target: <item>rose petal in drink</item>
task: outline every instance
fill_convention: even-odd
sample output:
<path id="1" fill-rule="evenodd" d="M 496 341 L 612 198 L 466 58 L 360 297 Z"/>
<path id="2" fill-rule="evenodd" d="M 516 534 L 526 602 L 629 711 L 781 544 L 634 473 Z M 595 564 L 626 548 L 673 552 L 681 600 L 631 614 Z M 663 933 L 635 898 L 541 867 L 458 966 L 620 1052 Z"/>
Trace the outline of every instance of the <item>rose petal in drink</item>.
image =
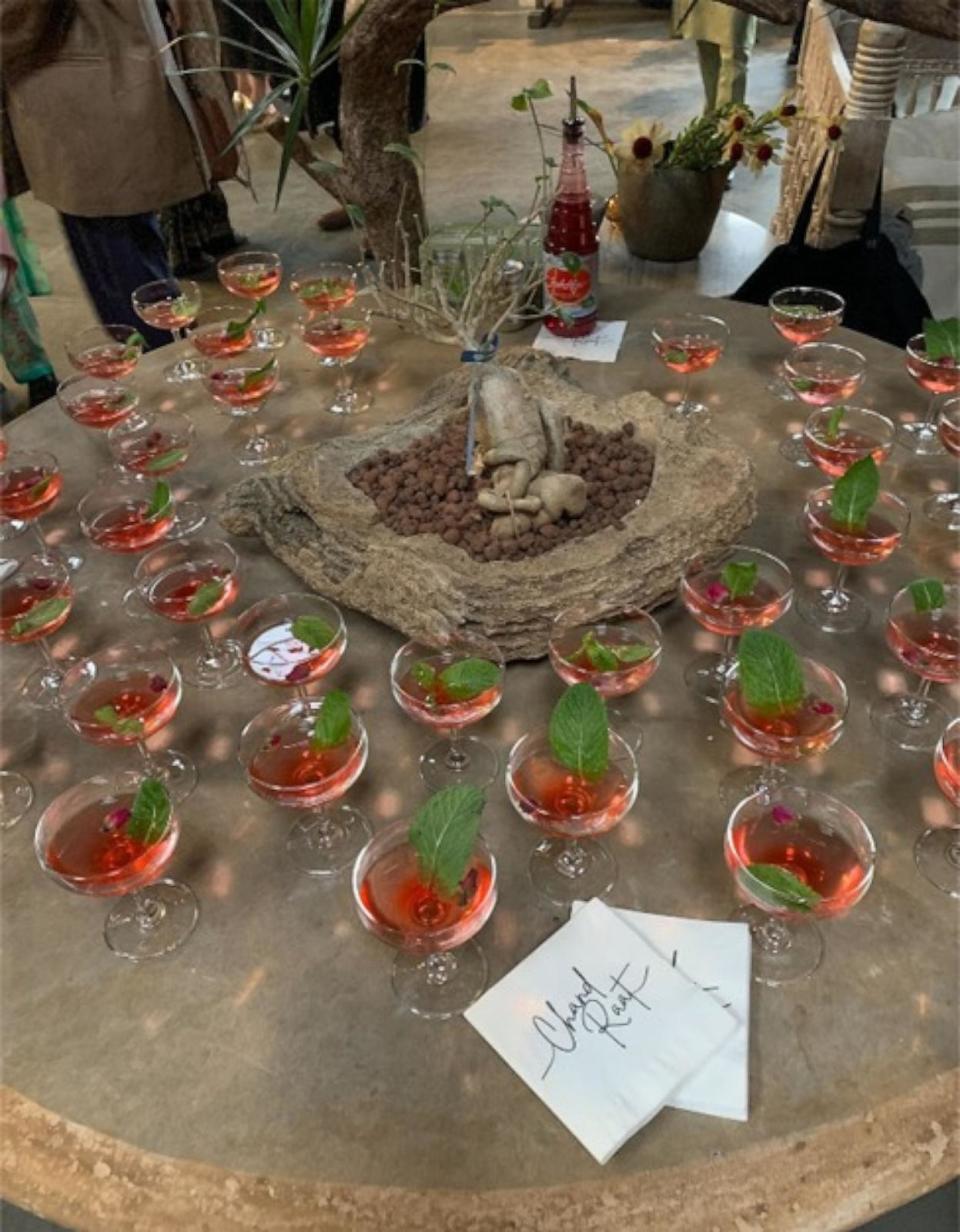
<path id="1" fill-rule="evenodd" d="M 771 811 L 772 818 L 776 824 L 783 825 L 795 820 L 796 815 L 789 809 L 782 805 L 775 805 Z"/>
<path id="2" fill-rule="evenodd" d="M 823 700 L 819 700 L 812 703 L 811 708 L 816 714 L 825 715 L 834 713 L 834 706 L 830 703 Z"/>
<path id="3" fill-rule="evenodd" d="M 127 807 L 121 807 L 112 811 L 105 816 L 102 825 L 102 829 L 106 831 L 117 829 L 126 824 L 132 816 L 132 810 Z"/>
<path id="4" fill-rule="evenodd" d="M 287 674 L 285 678 L 289 683 L 298 683 L 310 678 L 311 671 L 311 665 L 309 661 L 305 660 L 295 665 Z"/>
<path id="5" fill-rule="evenodd" d="M 724 583 L 716 581 L 709 584 L 705 589 L 705 593 L 707 598 L 710 603 L 717 604 L 721 603 L 729 597 L 729 591 Z"/>
<path id="6" fill-rule="evenodd" d="M 158 693 L 162 692 L 167 688 L 168 682 L 163 676 L 156 674 L 150 678 L 149 685 L 151 691 Z"/>

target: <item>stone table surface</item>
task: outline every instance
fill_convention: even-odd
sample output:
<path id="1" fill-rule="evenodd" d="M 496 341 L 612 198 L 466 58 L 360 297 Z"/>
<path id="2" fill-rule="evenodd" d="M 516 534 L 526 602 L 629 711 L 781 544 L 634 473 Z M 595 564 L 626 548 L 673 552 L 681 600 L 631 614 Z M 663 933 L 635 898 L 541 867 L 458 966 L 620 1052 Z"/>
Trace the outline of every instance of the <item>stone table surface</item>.
<path id="1" fill-rule="evenodd" d="M 828 1232 L 847 1228 L 946 1181 L 957 1169 L 957 905 L 916 873 L 911 847 L 923 823 L 949 821 L 926 757 L 883 747 L 873 735 L 866 709 L 877 691 L 905 684 L 883 640 L 883 604 L 906 581 L 956 566 L 955 545 L 918 516 L 921 497 L 951 480 L 947 462 L 919 466 L 898 456 L 883 478 L 910 501 L 916 518 L 906 545 L 887 562 L 860 572 L 854 583 L 874 609 L 870 629 L 856 637 L 830 638 L 788 614 L 777 628 L 841 673 L 852 695 L 845 736 L 836 748 L 797 772 L 862 811 L 880 848 L 872 891 L 847 918 L 826 924 L 826 960 L 812 979 L 779 989 L 755 988 L 751 1027 L 751 1117 L 746 1125 L 666 1109 L 601 1169 L 465 1022 L 426 1023 L 399 1012 L 388 981 L 392 952 L 359 928 L 345 883 L 324 886 L 294 871 L 284 853 L 289 816 L 248 792 L 234 754 L 241 725 L 275 697 L 250 680 L 222 693 L 188 690 L 168 736 L 201 764 L 201 784 L 180 810 L 184 831 L 170 873 L 193 884 L 202 904 L 200 924 L 185 948 L 170 959 L 134 967 L 111 956 L 101 937 L 105 903 L 69 894 L 39 872 L 30 841 L 39 810 L 75 780 L 119 766 L 129 755 L 88 746 L 53 718 L 44 718 L 38 745 L 22 766 L 38 790 L 30 817 L 2 836 L 2 1041 L 5 1094 L 0 1186 L 6 1198 L 83 1232 L 393 1229 L 571 1232 Z M 735 901 L 720 849 L 725 819 L 716 784 L 741 755 L 711 708 L 699 706 L 683 687 L 683 664 L 710 641 L 676 603 L 657 613 L 666 634 L 662 669 L 631 703 L 645 722 L 639 803 L 609 838 L 622 869 L 611 903 L 669 914 L 725 919 Z M 768 397 L 763 386 L 784 348 L 761 309 L 619 287 L 604 293 L 604 316 L 630 319 L 618 364 L 576 366 L 577 377 L 593 391 L 678 393 L 648 347 L 653 316 L 682 308 L 723 313 L 732 328 L 731 347 L 714 371 L 693 381 L 721 429 L 751 454 L 760 475 L 760 514 L 745 539 L 788 560 L 799 584 L 824 580 L 826 565 L 805 542 L 797 518 L 814 473 L 788 468 L 775 446 L 802 413 Z M 429 738 L 393 705 L 386 669 L 400 636 L 348 612 L 350 647 L 334 678 L 365 715 L 373 750 L 365 775 L 349 796 L 378 825 L 409 813 L 422 796 L 415 760 Z M 524 867 L 533 837 L 494 785 L 483 824 L 501 865 L 500 903 L 481 937 L 496 981 L 559 925 L 531 895 Z M 73 615 L 54 643 L 59 653 L 170 635 L 166 625 L 128 622 L 119 607 L 134 561 L 89 550 Z M 11 444 L 52 446 L 65 466 L 65 494 L 45 522 L 50 540 L 79 536 L 73 506 L 105 458 L 105 443 L 46 404 L 11 426 Z M 356 375 L 376 388 L 375 422 L 400 416 L 430 380 L 456 363 L 454 352 L 380 328 Z M 136 377 L 145 405 L 180 405 L 196 419 L 200 443 L 185 475 L 209 483 L 208 502 L 239 476 L 224 447 L 238 434 L 198 390 L 174 391 L 159 380 L 164 354 L 145 358 Z M 364 428 L 323 414 L 331 381 L 292 341 L 280 360 L 285 384 L 266 409 L 272 428 L 301 443 Z M 511 665 L 502 704 L 481 728 L 502 749 L 547 712 L 561 689 L 546 663 Z M 922 405 L 895 349 L 839 330 L 870 359 L 862 401 L 899 415 Z M 239 608 L 295 581 L 258 543 L 237 540 L 244 568 Z M 4 653 L 4 692 L 33 664 L 27 647 Z M 186 629 L 174 643 L 185 653 L 194 632 Z"/>

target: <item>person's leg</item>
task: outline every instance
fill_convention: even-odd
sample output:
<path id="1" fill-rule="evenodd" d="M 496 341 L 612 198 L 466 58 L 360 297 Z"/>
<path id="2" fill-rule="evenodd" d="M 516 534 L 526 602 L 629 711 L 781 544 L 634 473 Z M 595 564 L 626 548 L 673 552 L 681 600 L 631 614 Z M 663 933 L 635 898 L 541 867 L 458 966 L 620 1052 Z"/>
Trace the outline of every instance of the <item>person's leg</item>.
<path id="1" fill-rule="evenodd" d="M 741 103 L 745 101 L 749 52 L 745 47 L 718 47 L 719 59 L 719 70 L 716 91 L 716 107 L 722 107 L 730 103 Z"/>
<path id="2" fill-rule="evenodd" d="M 720 65 L 720 49 L 716 44 L 703 40 L 697 40 L 697 47 L 701 74 L 705 96 L 705 114 L 714 111 L 717 106 L 717 94 Z"/>
<path id="3" fill-rule="evenodd" d="M 155 329 L 140 321 L 133 310 L 131 296 L 136 287 L 152 281 L 173 277 L 155 213 L 126 216 L 90 218 L 61 214 L 61 220 L 78 269 L 100 319 L 104 323 L 128 324 L 140 331 L 150 347 L 165 345 L 173 339 L 169 332 Z"/>

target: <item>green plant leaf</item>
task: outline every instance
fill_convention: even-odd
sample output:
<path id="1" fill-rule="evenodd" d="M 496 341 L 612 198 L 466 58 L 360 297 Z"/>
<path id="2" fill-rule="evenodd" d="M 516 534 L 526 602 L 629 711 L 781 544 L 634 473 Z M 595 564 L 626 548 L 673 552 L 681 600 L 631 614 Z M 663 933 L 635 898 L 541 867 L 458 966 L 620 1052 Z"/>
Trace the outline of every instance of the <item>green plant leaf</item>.
<path id="1" fill-rule="evenodd" d="M 146 338 L 138 331 L 134 331 L 128 338 L 120 357 L 125 360 L 137 358 L 142 352 L 146 345 Z"/>
<path id="2" fill-rule="evenodd" d="M 294 149 L 299 139 L 299 128 L 307 104 L 309 93 L 309 86 L 298 85 L 298 87 L 287 122 L 277 182 L 274 205 L 275 210 L 279 205 L 282 191 L 293 155 Z"/>
<path id="3" fill-rule="evenodd" d="M 172 502 L 171 489 L 166 482 L 159 480 L 154 485 L 150 501 L 144 515 L 145 519 L 153 519 L 166 511 Z"/>
<path id="4" fill-rule="evenodd" d="M 363 228 L 366 224 L 365 214 L 362 208 L 358 205 L 350 203 L 345 203 L 344 208 L 353 227 L 358 228 Z"/>
<path id="5" fill-rule="evenodd" d="M 158 843 L 167 832 L 172 812 L 169 794 L 161 781 L 154 778 L 147 778 L 141 782 L 132 806 L 131 815 L 125 824 L 126 832 L 129 836 L 148 846 Z"/>
<path id="6" fill-rule="evenodd" d="M 256 300 L 251 310 L 246 317 L 240 320 L 228 320 L 225 333 L 228 339 L 237 339 L 243 337 L 249 327 L 256 317 L 264 313 L 266 309 L 265 300 L 261 298 Z"/>
<path id="7" fill-rule="evenodd" d="M 242 383 L 242 388 L 245 392 L 255 388 L 261 377 L 269 373 L 277 366 L 278 362 L 275 356 L 271 356 L 262 366 L 247 373 L 244 377 Z"/>
<path id="8" fill-rule="evenodd" d="M 847 470 L 834 484 L 831 497 L 831 517 L 836 524 L 848 530 L 859 531 L 866 527 L 868 514 L 879 496 L 879 471 L 872 455 L 867 455 L 850 466 Z"/>
<path id="9" fill-rule="evenodd" d="M 806 692 L 802 666 L 794 649 L 785 639 L 767 630 L 748 629 L 741 636 L 738 647 L 739 680 L 744 701 L 752 709 L 763 713 L 785 715 L 795 712 L 803 702 Z"/>
<path id="10" fill-rule="evenodd" d="M 529 105 L 527 97 L 524 91 L 513 96 L 510 101 L 510 105 L 513 110 L 520 112 L 524 112 L 528 110 Z"/>
<path id="11" fill-rule="evenodd" d="M 847 408 L 842 405 L 832 408 L 825 429 L 826 439 L 830 441 L 836 441 L 838 437 L 839 431 L 843 416 Z"/>
<path id="12" fill-rule="evenodd" d="M 675 348 L 671 348 L 665 352 L 664 357 L 665 361 L 669 363 L 686 363 L 688 360 L 688 354 L 685 349 Z"/>
<path id="13" fill-rule="evenodd" d="M 70 607 L 70 599 L 62 597 L 51 597 L 36 604 L 27 612 L 15 620 L 11 628 L 12 637 L 20 637 L 51 624 Z"/>
<path id="14" fill-rule="evenodd" d="M 384 152 L 394 153 L 406 159 L 419 169 L 423 169 L 423 162 L 421 157 L 412 147 L 405 143 L 401 142 L 389 142 L 383 148 Z"/>
<path id="15" fill-rule="evenodd" d="M 749 597 L 754 591 L 758 577 L 758 566 L 757 562 L 731 561 L 723 569 L 721 573 L 721 579 L 729 592 L 730 598 L 735 599 Z"/>
<path id="16" fill-rule="evenodd" d="M 622 664 L 632 664 L 644 661 L 651 657 L 654 649 L 645 642 L 627 644 L 614 647 L 614 652 Z"/>
<path id="17" fill-rule="evenodd" d="M 320 617 L 308 615 L 302 615 L 295 618 L 291 626 L 292 636 L 313 649 L 321 650 L 327 647 L 336 638 L 336 630 Z"/>
<path id="18" fill-rule="evenodd" d="M 223 596 L 226 589 L 226 580 L 217 580 L 211 579 L 201 584 L 189 601 L 186 612 L 191 616 L 202 616 L 218 603 Z"/>
<path id="19" fill-rule="evenodd" d="M 500 668 L 491 661 L 475 657 L 461 660 L 449 665 L 441 671 L 439 678 L 440 683 L 446 692 L 456 700 L 465 701 L 474 698 L 491 689 L 499 683 L 501 676 Z"/>
<path id="20" fill-rule="evenodd" d="M 753 897 L 777 908 L 800 912 L 809 912 L 822 900 L 822 895 L 813 889 L 787 870 L 777 865 L 757 863 L 747 866 L 741 873 L 742 887 Z"/>
<path id="21" fill-rule="evenodd" d="M 344 743 L 350 736 L 352 729 L 352 718 L 348 695 L 341 690 L 333 690 L 325 696 L 315 720 L 310 744 L 315 751 L 336 747 Z"/>
<path id="22" fill-rule="evenodd" d="M 175 448 L 153 458 L 147 464 L 144 470 L 148 473 L 162 472 L 176 465 L 187 457 L 187 450 L 182 448 Z"/>
<path id="23" fill-rule="evenodd" d="M 27 493 L 27 497 L 31 502 L 38 500 L 42 497 L 53 481 L 54 475 L 46 475 L 29 489 Z"/>
<path id="24" fill-rule="evenodd" d="M 917 580 L 909 584 L 908 589 L 913 600 L 915 611 L 920 613 L 942 609 L 946 603 L 945 587 L 939 579 L 931 578 Z"/>
<path id="25" fill-rule="evenodd" d="M 814 388 L 815 383 L 811 378 L 797 377 L 789 377 L 789 383 L 794 390 L 798 392 L 808 392 Z"/>
<path id="26" fill-rule="evenodd" d="M 480 203 L 484 210 L 491 213 L 498 209 L 503 210 L 511 215 L 515 219 L 519 218 L 516 211 L 508 202 L 497 196 L 490 196 L 485 198 L 481 199 Z"/>
<path id="27" fill-rule="evenodd" d="M 785 315 L 793 318 L 806 319 L 810 319 L 815 318 L 821 315 L 823 311 L 818 305 L 812 304 L 792 304 L 777 308 L 776 311 L 781 312 Z"/>
<path id="28" fill-rule="evenodd" d="M 122 717 L 114 705 L 106 705 L 95 709 L 93 717 L 97 723 L 110 729 L 119 735 L 130 736 L 142 736 L 144 729 L 144 723 L 142 718 L 132 716 Z"/>
<path id="29" fill-rule="evenodd" d="M 427 73 L 434 71 L 440 71 L 449 73 L 455 76 L 457 71 L 455 67 L 447 62 L 437 61 L 432 61 L 427 66 Z"/>
<path id="30" fill-rule="evenodd" d="M 556 760 L 585 779 L 598 779 L 606 772 L 609 761 L 609 737 L 605 702 L 598 692 L 588 684 L 582 683 L 568 689 L 553 708 L 549 724 L 549 741 L 552 753 Z"/>
<path id="31" fill-rule="evenodd" d="M 540 101 L 552 97 L 552 89 L 548 79 L 540 78 L 531 86 L 526 88 L 524 92 L 529 99 Z"/>
<path id="32" fill-rule="evenodd" d="M 421 688 L 425 690 L 431 690 L 435 687 L 437 680 L 437 673 L 434 667 L 429 663 L 425 661 L 418 661 L 412 666 L 411 673 L 416 684 Z"/>
<path id="33" fill-rule="evenodd" d="M 455 893 L 466 872 L 475 844 L 485 800 L 483 792 L 471 785 L 456 785 L 442 789 L 429 798 L 419 809 L 409 830 L 409 841 L 417 854 L 421 878 L 442 894 L 449 896 Z"/>
<path id="34" fill-rule="evenodd" d="M 924 345 L 927 357 L 932 360 L 951 358 L 960 363 L 960 318 L 955 317 L 942 320 L 925 319 L 923 323 Z"/>
<path id="35" fill-rule="evenodd" d="M 574 657 L 585 657 L 590 667 L 594 670 L 603 672 L 617 670 L 620 664 L 617 654 L 610 648 L 599 640 L 593 630 L 589 630 L 583 637 Z"/>

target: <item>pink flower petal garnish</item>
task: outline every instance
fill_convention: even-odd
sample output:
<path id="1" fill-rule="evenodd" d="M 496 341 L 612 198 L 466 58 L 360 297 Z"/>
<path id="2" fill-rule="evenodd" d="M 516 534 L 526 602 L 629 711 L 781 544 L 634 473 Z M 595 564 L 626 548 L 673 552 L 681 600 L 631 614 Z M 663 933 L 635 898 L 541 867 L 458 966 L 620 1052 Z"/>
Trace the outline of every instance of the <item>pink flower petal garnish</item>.
<path id="1" fill-rule="evenodd" d="M 298 683 L 309 678 L 311 670 L 311 666 L 309 661 L 304 661 L 295 665 L 287 674 L 285 680 L 291 683 Z"/>
<path id="2" fill-rule="evenodd" d="M 721 582 L 717 581 L 709 584 L 705 589 L 705 594 L 708 601 L 713 604 L 719 604 L 729 597 L 729 589 Z"/>
<path id="3" fill-rule="evenodd" d="M 32 579 L 32 588 L 39 591 L 44 591 L 53 587 L 55 583 L 53 579 L 45 578 L 36 578 Z"/>
<path id="4" fill-rule="evenodd" d="M 815 701 L 810 708 L 816 713 L 822 715 L 826 715 L 834 713 L 834 706 L 828 702 L 820 700 L 822 701 Z"/>
<path id="5" fill-rule="evenodd" d="M 167 681 L 162 675 L 156 674 L 150 678 L 149 685 L 152 692 L 159 693 L 164 692 L 168 685 Z"/>
<path id="6" fill-rule="evenodd" d="M 106 815 L 102 823 L 102 829 L 106 831 L 111 831 L 117 829 L 125 824 L 129 821 L 132 815 L 131 809 L 127 807 L 119 807 Z"/>
<path id="7" fill-rule="evenodd" d="M 280 745 L 281 741 L 281 736 L 277 733 L 271 736 L 269 743 L 271 747 L 276 747 Z"/>
<path id="8" fill-rule="evenodd" d="M 775 823 L 779 825 L 786 824 L 794 820 L 796 815 L 790 810 L 782 805 L 775 805 L 771 811 L 771 815 Z"/>

